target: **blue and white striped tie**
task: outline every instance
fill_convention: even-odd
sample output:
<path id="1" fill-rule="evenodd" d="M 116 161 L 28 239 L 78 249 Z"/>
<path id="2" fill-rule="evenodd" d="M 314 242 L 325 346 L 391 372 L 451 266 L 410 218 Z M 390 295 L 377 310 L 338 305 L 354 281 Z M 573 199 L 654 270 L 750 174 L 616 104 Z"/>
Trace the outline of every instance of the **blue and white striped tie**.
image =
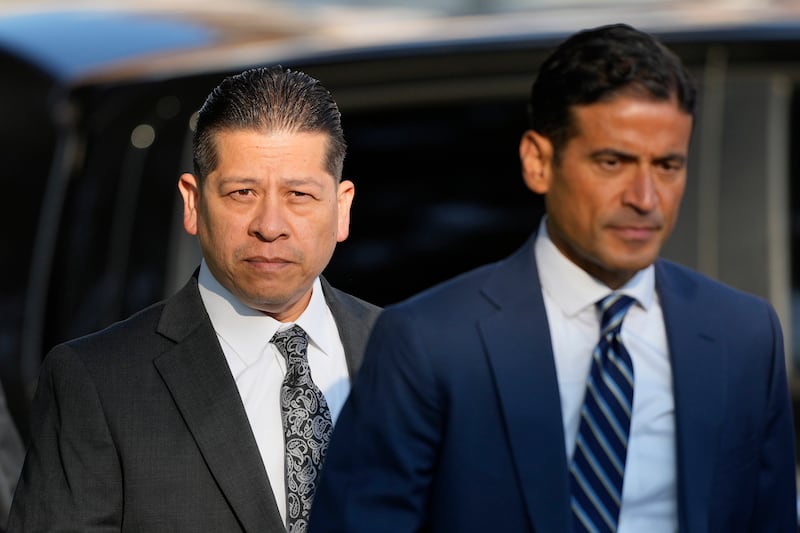
<path id="1" fill-rule="evenodd" d="M 628 439 L 633 401 L 634 375 L 632 361 L 620 338 L 620 330 L 624 316 L 634 300 L 629 296 L 612 293 L 597 304 L 602 315 L 601 324 L 601 336 L 593 354 L 575 448 L 570 467 L 571 507 L 575 532 L 616 532 L 622 496 L 623 477 L 626 460 Z"/>

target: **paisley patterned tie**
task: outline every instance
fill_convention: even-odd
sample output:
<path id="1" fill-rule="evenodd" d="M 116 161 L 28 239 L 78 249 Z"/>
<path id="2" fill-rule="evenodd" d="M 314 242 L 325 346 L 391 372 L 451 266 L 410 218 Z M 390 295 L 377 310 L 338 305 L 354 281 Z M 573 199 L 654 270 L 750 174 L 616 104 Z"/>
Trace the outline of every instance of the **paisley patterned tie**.
<path id="1" fill-rule="evenodd" d="M 320 470 L 326 453 L 332 427 L 332 419 L 325 397 L 312 380 L 307 355 L 308 340 L 305 331 L 295 324 L 290 328 L 276 333 L 270 341 L 275 345 L 287 360 L 287 372 L 281 388 L 280 398 L 285 440 L 285 454 L 287 513 L 287 533 L 303 533 L 307 530 L 309 513 Z"/>

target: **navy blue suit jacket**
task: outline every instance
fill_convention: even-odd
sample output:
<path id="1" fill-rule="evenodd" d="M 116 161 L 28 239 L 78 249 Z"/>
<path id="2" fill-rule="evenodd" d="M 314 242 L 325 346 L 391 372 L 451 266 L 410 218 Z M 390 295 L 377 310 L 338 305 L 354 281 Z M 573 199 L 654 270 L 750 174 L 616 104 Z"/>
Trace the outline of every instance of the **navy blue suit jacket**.
<path id="1" fill-rule="evenodd" d="M 531 238 L 518 252 L 503 261 L 479 268 L 385 310 L 373 330 L 360 374 L 336 426 L 312 512 L 310 532 L 517 532 L 564 533 L 569 531 L 568 470 L 555 365 Z M 794 436 L 780 325 L 772 307 L 764 300 L 739 292 L 673 263 L 661 260 L 656 263 L 656 286 L 663 310 L 674 378 L 679 521 L 682 532 L 796 532 Z"/>

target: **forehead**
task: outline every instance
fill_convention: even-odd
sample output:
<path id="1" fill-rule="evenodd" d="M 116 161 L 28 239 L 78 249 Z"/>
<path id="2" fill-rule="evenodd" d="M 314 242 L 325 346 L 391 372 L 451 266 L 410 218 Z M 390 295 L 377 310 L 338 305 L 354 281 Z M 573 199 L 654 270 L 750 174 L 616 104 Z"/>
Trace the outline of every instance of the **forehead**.
<path id="1" fill-rule="evenodd" d="M 318 132 L 266 131 L 256 130 L 229 129 L 218 132 L 215 137 L 216 165 L 207 175 L 206 182 L 220 183 L 220 181 L 243 180 L 260 183 L 271 179 L 292 180 L 313 180 L 322 184 L 336 181 L 329 171 L 327 161 L 328 135 Z"/>
<path id="2" fill-rule="evenodd" d="M 219 164 L 234 163 L 244 164 L 249 162 L 255 164 L 265 161 L 302 163 L 306 165 L 324 165 L 329 139 L 326 134 L 319 132 L 303 132 L 279 130 L 275 131 L 269 131 L 250 129 L 228 129 L 219 131 L 215 136 L 215 143 Z"/>
<path id="3" fill-rule="evenodd" d="M 591 144 L 610 145 L 610 147 L 624 148 L 628 145 L 638 147 L 649 147 L 653 149 L 687 151 L 693 124 L 692 115 L 680 108 L 676 99 L 661 100 L 623 93 L 607 100 L 585 105 L 573 106 L 572 111 L 574 126 L 574 140 Z"/>
<path id="4" fill-rule="evenodd" d="M 320 131 L 303 131 L 292 129 L 242 128 L 223 128 L 213 132 L 212 137 L 218 150 L 226 148 L 237 148 L 255 144 L 265 148 L 279 149 L 285 146 L 304 145 L 315 149 L 320 146 L 327 148 L 330 138 L 327 133 Z"/>

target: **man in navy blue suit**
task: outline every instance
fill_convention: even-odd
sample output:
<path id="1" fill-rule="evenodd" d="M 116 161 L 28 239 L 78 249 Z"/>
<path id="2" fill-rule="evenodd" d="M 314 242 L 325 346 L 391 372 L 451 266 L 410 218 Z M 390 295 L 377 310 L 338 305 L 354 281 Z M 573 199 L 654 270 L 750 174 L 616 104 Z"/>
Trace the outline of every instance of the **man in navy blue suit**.
<path id="1" fill-rule="evenodd" d="M 654 38 L 623 24 L 580 31 L 561 44 L 541 67 L 531 97 L 531 128 L 521 137 L 520 152 L 524 181 L 531 190 L 545 196 L 546 214 L 537 231 L 514 255 L 464 274 L 385 310 L 372 333 L 361 371 L 334 432 L 311 517 L 310 532 L 512 532 L 563 533 L 571 531 L 666 532 L 797 532 L 793 425 L 780 324 L 770 303 L 726 286 L 657 256 L 675 224 L 686 180 L 686 165 L 695 105 L 695 87 L 681 61 Z M 607 318 L 595 305 L 610 295 L 631 305 Z"/>

